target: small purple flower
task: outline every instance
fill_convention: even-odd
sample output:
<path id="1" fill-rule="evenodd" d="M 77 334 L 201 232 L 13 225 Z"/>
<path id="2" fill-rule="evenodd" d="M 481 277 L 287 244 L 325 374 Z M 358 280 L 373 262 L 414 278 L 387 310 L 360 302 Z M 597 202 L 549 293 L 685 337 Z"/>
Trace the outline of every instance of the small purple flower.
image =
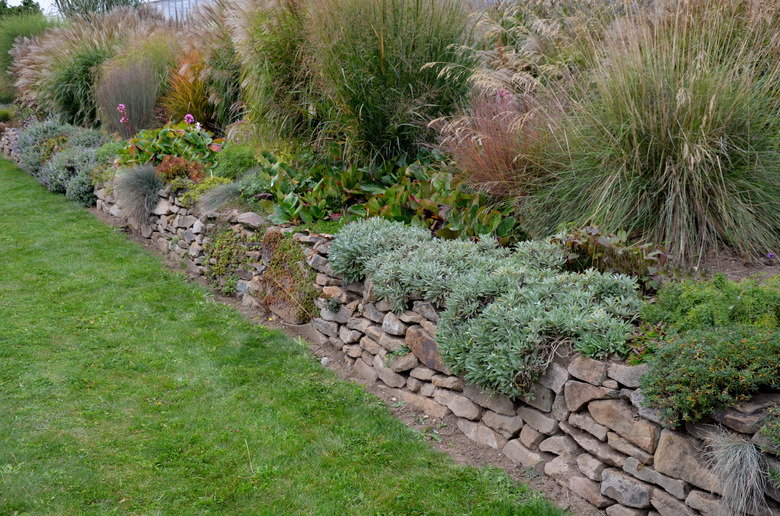
<path id="1" fill-rule="evenodd" d="M 119 104 L 117 107 L 117 109 L 120 113 L 125 111 L 126 110 L 126 106 L 123 104 Z"/>
<path id="2" fill-rule="evenodd" d="M 195 121 L 194 117 L 190 114 L 189 113 L 185 115 L 184 119 L 185 123 L 189 124 L 193 124 Z"/>
<path id="3" fill-rule="evenodd" d="M 775 258 L 775 253 L 769 252 L 767 256 L 770 260 L 771 259 Z"/>

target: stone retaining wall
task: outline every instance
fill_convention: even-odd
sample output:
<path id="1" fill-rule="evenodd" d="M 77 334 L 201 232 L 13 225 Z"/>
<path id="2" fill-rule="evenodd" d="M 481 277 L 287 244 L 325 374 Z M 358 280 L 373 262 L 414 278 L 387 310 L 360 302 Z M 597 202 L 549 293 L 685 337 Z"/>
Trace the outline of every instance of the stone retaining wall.
<path id="1" fill-rule="evenodd" d="M 315 328 L 330 344 L 343 351 L 349 364 L 369 382 L 384 382 L 396 398 L 435 417 L 457 416 L 457 427 L 474 442 L 498 449 L 521 467 L 538 469 L 610 516 L 719 514 L 723 487 L 701 458 L 704 437 L 716 427 L 710 424 L 688 425 L 685 430 L 675 431 L 662 428 L 658 416 L 640 405 L 639 379 L 648 366 L 630 366 L 618 361 L 600 361 L 578 356 L 555 360 L 533 387 L 534 398 L 515 402 L 504 395 L 490 395 L 452 375 L 440 358 L 435 340 L 439 309 L 428 303 L 414 299 L 400 316 L 392 312 L 390 304 L 372 296 L 370 282 L 346 284 L 332 270 L 327 259 L 329 245 L 320 241 L 307 261 L 318 273 L 316 281 L 324 296 L 319 300 L 320 316 L 312 321 Z M 764 394 L 731 410 L 715 413 L 713 422 L 758 442 L 764 409 L 780 401 L 780 394 Z M 780 493 L 770 488 L 766 494 L 767 507 L 760 515 L 780 514 Z M 779 468 L 777 457 L 768 457 Z"/>

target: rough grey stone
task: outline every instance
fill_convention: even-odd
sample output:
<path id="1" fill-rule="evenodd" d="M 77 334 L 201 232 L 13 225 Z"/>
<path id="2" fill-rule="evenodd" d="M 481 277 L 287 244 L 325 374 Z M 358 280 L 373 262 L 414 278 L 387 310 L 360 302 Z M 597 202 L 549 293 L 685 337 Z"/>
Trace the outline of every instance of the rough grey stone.
<path id="1" fill-rule="evenodd" d="M 552 435 L 558 431 L 558 423 L 557 421 L 534 409 L 529 407 L 520 407 L 517 409 L 517 413 L 523 420 L 523 421 L 541 433 L 548 435 Z"/>
<path id="2" fill-rule="evenodd" d="M 405 345 L 404 340 L 399 338 L 393 337 L 383 332 L 379 339 L 378 343 L 390 352 L 395 352 L 401 349 Z"/>
<path id="3" fill-rule="evenodd" d="M 268 220 L 264 217 L 252 212 L 247 212 L 245 213 L 241 213 L 237 218 L 238 223 L 253 229 L 258 229 L 264 227 L 268 225 Z"/>
<path id="4" fill-rule="evenodd" d="M 464 384 L 463 380 L 458 377 L 454 376 L 449 376 L 438 374 L 432 377 L 431 380 L 435 386 L 456 391 L 462 392 L 464 388 Z"/>
<path id="5" fill-rule="evenodd" d="M 379 377 L 384 383 L 391 387 L 397 388 L 404 387 L 406 383 L 406 379 L 402 376 L 385 367 L 384 362 L 384 358 L 379 355 L 375 355 L 373 362 L 373 366 Z"/>
<path id="6" fill-rule="evenodd" d="M 413 311 L 419 314 L 429 320 L 435 323 L 438 323 L 440 319 L 440 316 L 437 310 L 433 306 L 433 305 L 427 302 L 415 301 L 413 304 Z"/>
<path id="7" fill-rule="evenodd" d="M 693 511 L 689 510 L 684 503 L 658 489 L 654 489 L 650 500 L 651 504 L 658 512 L 662 516 L 685 516 L 692 515 Z"/>
<path id="8" fill-rule="evenodd" d="M 345 324 L 349 321 L 353 314 L 353 310 L 348 310 L 345 306 L 341 305 L 336 312 L 332 312 L 326 308 L 321 309 L 321 316 L 324 320 L 336 322 L 341 324 Z"/>
<path id="9" fill-rule="evenodd" d="M 557 395 L 553 404 L 551 413 L 554 418 L 558 421 L 566 421 L 570 415 L 570 411 L 569 411 L 565 401 L 565 396 L 561 395 Z"/>
<path id="10" fill-rule="evenodd" d="M 646 484 L 635 479 L 621 471 L 616 469 L 607 469 L 602 473 L 601 494 L 616 500 L 623 505 L 634 508 L 645 509 L 650 507 L 650 498 L 653 488 Z"/>
<path id="11" fill-rule="evenodd" d="M 612 430 L 649 453 L 654 453 L 659 435 L 660 427 L 654 423 L 640 419 L 635 419 L 633 410 L 630 404 L 623 400 L 599 400 L 589 403 L 588 410 L 593 418 L 600 424 Z"/>
<path id="12" fill-rule="evenodd" d="M 427 320 L 422 316 L 412 311 L 406 310 L 398 317 L 403 323 L 412 324 L 420 324 Z"/>
<path id="13" fill-rule="evenodd" d="M 360 331 L 356 330 L 352 330 L 345 326 L 341 326 L 339 330 L 339 338 L 347 344 L 351 344 L 359 341 L 362 335 Z"/>
<path id="14" fill-rule="evenodd" d="M 420 380 L 426 381 L 430 381 L 437 373 L 433 370 L 424 366 L 419 366 L 410 371 L 410 376 L 411 376 Z"/>
<path id="15" fill-rule="evenodd" d="M 377 309 L 381 312 L 388 312 L 392 310 L 393 308 L 393 304 L 388 301 L 384 299 L 380 300 L 378 300 L 375 304 Z"/>
<path id="16" fill-rule="evenodd" d="M 647 466 L 645 466 L 633 457 L 629 457 L 626 462 L 623 468 L 624 471 L 641 480 L 661 486 L 667 492 L 679 499 L 684 500 L 690 491 L 690 486 L 681 480 L 668 477 L 658 472 Z"/>
<path id="17" fill-rule="evenodd" d="M 472 422 L 465 419 L 458 419 L 457 423 L 459 430 L 471 440 L 483 445 L 496 449 L 500 449 L 508 442 L 505 438 L 497 434 L 491 429 L 484 424 Z"/>
<path id="18" fill-rule="evenodd" d="M 355 358 L 359 358 L 362 353 L 362 348 L 356 344 L 346 345 L 341 349 L 348 357 Z"/>
<path id="19" fill-rule="evenodd" d="M 558 481 L 564 480 L 568 485 L 568 479 L 578 474 L 577 468 L 570 457 L 566 456 L 559 456 L 544 465 L 544 474 Z"/>
<path id="20" fill-rule="evenodd" d="M 654 461 L 654 456 L 642 450 L 613 432 L 609 432 L 607 435 L 607 441 L 610 446 L 619 451 L 634 458 L 640 463 L 647 466 L 652 466 Z"/>
<path id="21" fill-rule="evenodd" d="M 670 477 L 683 480 L 706 491 L 722 494 L 723 488 L 719 480 L 705 465 L 703 460 L 699 457 L 700 453 L 697 444 L 694 439 L 670 430 L 663 429 L 654 458 L 655 470 Z"/>
<path id="22" fill-rule="evenodd" d="M 755 434 L 762 427 L 761 423 L 764 416 L 762 413 L 745 414 L 733 409 L 718 410 L 711 414 L 712 419 L 735 431 L 746 434 Z"/>
<path id="23" fill-rule="evenodd" d="M 382 329 L 386 332 L 392 335 L 400 336 L 404 336 L 409 326 L 404 323 L 392 312 L 388 312 L 384 317 L 382 323 Z"/>
<path id="24" fill-rule="evenodd" d="M 564 395 L 566 400 L 567 408 L 572 412 L 576 412 L 580 410 L 591 401 L 605 399 L 617 398 L 619 394 L 615 392 L 600 386 L 596 386 L 573 380 L 571 380 L 566 383 L 564 390 Z"/>
<path id="25" fill-rule="evenodd" d="M 427 397 L 434 397 L 438 389 L 431 383 L 427 382 L 423 382 L 420 390 L 420 394 Z"/>
<path id="26" fill-rule="evenodd" d="M 540 384 L 533 382 L 530 387 L 531 389 L 531 396 L 520 398 L 521 401 L 544 412 L 550 412 L 552 408 L 553 402 L 556 394 L 550 389 Z"/>
<path id="27" fill-rule="evenodd" d="M 400 389 L 391 391 L 392 395 L 403 401 L 408 405 L 415 407 L 423 411 L 424 413 L 440 420 L 447 416 L 452 412 L 449 408 L 436 402 L 432 399 L 428 398 Z"/>
<path id="28" fill-rule="evenodd" d="M 508 396 L 498 393 L 493 394 L 486 392 L 471 384 L 466 384 L 463 388 L 464 395 L 479 405 L 500 414 L 508 416 L 516 416 L 514 404 Z"/>
<path id="29" fill-rule="evenodd" d="M 518 416 L 510 416 L 499 414 L 493 411 L 487 410 L 482 417 L 483 422 L 488 426 L 501 433 L 503 436 L 508 438 L 515 435 L 523 426 L 523 420 Z"/>
<path id="30" fill-rule="evenodd" d="M 374 322 L 379 323 L 383 321 L 385 314 L 379 311 L 373 303 L 369 303 L 364 306 L 363 311 L 364 316 L 368 319 Z"/>
<path id="31" fill-rule="evenodd" d="M 561 394 L 566 383 L 570 377 L 566 368 L 555 362 L 551 362 L 543 374 L 539 377 L 538 382 L 542 385 L 550 389 L 557 394 Z"/>
<path id="32" fill-rule="evenodd" d="M 328 336 L 334 337 L 338 337 L 338 326 L 335 322 L 326 321 L 320 318 L 313 318 L 312 323 L 315 329 L 321 333 Z"/>
<path id="33" fill-rule="evenodd" d="M 447 406 L 453 413 L 459 417 L 474 420 L 479 419 L 481 412 L 479 407 L 464 396 L 449 390 L 440 388 L 436 393 L 434 398 L 436 402 Z"/>
<path id="34" fill-rule="evenodd" d="M 356 360 L 354 367 L 354 371 L 359 375 L 365 379 L 370 385 L 376 382 L 378 378 L 378 374 L 372 366 L 368 365 L 362 360 Z"/>
<path id="35" fill-rule="evenodd" d="M 317 271 L 324 274 L 328 276 L 336 276 L 335 272 L 332 269 L 328 260 L 325 258 L 317 254 L 312 254 L 306 261 L 308 265 Z"/>
<path id="36" fill-rule="evenodd" d="M 152 212 L 155 215 L 161 216 L 171 214 L 171 205 L 166 199 L 161 199 L 155 208 Z"/>
<path id="37" fill-rule="evenodd" d="M 587 478 L 575 476 L 569 479 L 569 489 L 584 499 L 592 505 L 598 508 L 604 508 L 614 504 L 614 501 L 601 495 L 599 484 Z"/>
<path id="38" fill-rule="evenodd" d="M 635 390 L 630 395 L 630 402 L 638 411 L 640 416 L 658 424 L 663 425 L 664 421 L 660 411 L 644 407 L 643 403 L 644 401 L 644 396 L 641 390 Z"/>
<path id="39" fill-rule="evenodd" d="M 365 333 L 366 329 L 371 326 L 371 322 L 367 319 L 356 317 L 352 317 L 347 323 L 347 328 L 356 330 L 362 333 Z"/>
<path id="40" fill-rule="evenodd" d="M 622 468 L 627 457 L 606 444 L 587 433 L 577 430 L 567 423 L 561 422 L 559 425 L 562 430 L 569 435 L 584 449 L 608 465 Z"/>
<path id="41" fill-rule="evenodd" d="M 569 417 L 568 421 L 572 426 L 585 431 L 596 437 L 601 441 L 606 441 L 608 430 L 607 428 L 599 424 L 586 412 L 580 412 L 578 413 L 572 413 Z"/>
<path id="42" fill-rule="evenodd" d="M 507 443 L 502 450 L 503 454 L 515 463 L 520 465 L 524 468 L 532 468 L 544 460 L 543 456 L 526 448 L 518 439 L 507 441 Z"/>
<path id="43" fill-rule="evenodd" d="M 366 336 L 360 340 L 360 344 L 361 348 L 367 351 L 373 355 L 381 356 L 382 357 L 386 354 L 386 350 L 383 348 L 371 338 Z"/>
<path id="44" fill-rule="evenodd" d="M 315 282 L 317 285 L 324 286 L 341 286 L 343 283 L 343 281 L 321 273 L 316 274 Z"/>
<path id="45" fill-rule="evenodd" d="M 579 470 L 590 479 L 599 482 L 602 480 L 602 473 L 608 466 L 595 457 L 587 453 L 584 453 L 579 455 L 576 460 Z"/>
<path id="46" fill-rule="evenodd" d="M 629 388 L 639 388 L 639 378 L 649 370 L 649 364 L 644 364 L 636 366 L 631 366 L 618 363 L 610 363 L 607 374 L 612 379 Z"/>
<path id="47" fill-rule="evenodd" d="M 568 366 L 568 372 L 576 378 L 596 386 L 600 386 L 602 382 L 606 379 L 607 367 L 607 363 L 581 356 L 574 359 Z"/>
<path id="48" fill-rule="evenodd" d="M 607 516 L 646 516 L 648 511 L 626 507 L 618 504 L 605 508 L 605 512 Z"/>
<path id="49" fill-rule="evenodd" d="M 393 358 L 388 362 L 387 367 L 396 373 L 408 371 L 412 369 L 417 366 L 419 362 L 413 354 L 409 353 L 402 356 L 398 356 Z"/>
<path id="50" fill-rule="evenodd" d="M 365 335 L 373 340 L 378 343 L 378 342 L 385 334 L 379 326 L 375 325 L 371 325 L 364 331 Z"/>
<path id="51" fill-rule="evenodd" d="M 724 514 L 720 498 L 709 493 L 698 491 L 691 491 L 685 501 L 686 505 L 701 512 L 705 515 L 709 515 L 714 516 Z"/>
<path id="52" fill-rule="evenodd" d="M 541 442 L 538 448 L 540 451 L 552 453 L 557 456 L 575 456 L 580 450 L 580 449 L 576 442 L 568 435 L 560 435 L 560 434 L 548 438 Z"/>
<path id="53" fill-rule="evenodd" d="M 546 436 L 542 434 L 528 425 L 523 426 L 519 436 L 519 438 L 523 445 L 530 449 L 536 449 L 540 443 L 544 440 Z"/>
<path id="54" fill-rule="evenodd" d="M 411 377 L 407 379 L 406 388 L 411 392 L 415 393 L 419 392 L 422 386 L 422 382 L 419 380 Z"/>

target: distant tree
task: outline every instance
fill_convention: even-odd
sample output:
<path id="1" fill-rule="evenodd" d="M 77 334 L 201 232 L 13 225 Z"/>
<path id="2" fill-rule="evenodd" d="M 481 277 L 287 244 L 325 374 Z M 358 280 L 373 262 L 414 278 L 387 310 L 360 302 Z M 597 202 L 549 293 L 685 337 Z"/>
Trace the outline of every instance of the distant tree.
<path id="1" fill-rule="evenodd" d="M 107 12 L 118 6 L 122 6 L 137 7 L 142 4 L 142 0 L 54 0 L 55 6 L 61 15 L 68 18 L 77 15 L 84 15 Z"/>
<path id="2" fill-rule="evenodd" d="M 20 6 L 9 6 L 6 0 L 0 0 L 0 19 L 8 16 L 30 14 L 42 14 L 42 11 L 38 3 L 33 0 L 23 0 Z"/>

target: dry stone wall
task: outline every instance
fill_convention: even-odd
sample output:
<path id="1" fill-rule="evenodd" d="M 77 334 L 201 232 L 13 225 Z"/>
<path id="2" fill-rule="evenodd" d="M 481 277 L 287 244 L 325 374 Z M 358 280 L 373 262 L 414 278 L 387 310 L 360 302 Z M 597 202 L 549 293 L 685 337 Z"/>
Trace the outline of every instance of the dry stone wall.
<path id="1" fill-rule="evenodd" d="M 533 386 L 533 398 L 515 401 L 501 394 L 491 395 L 455 376 L 440 359 L 435 337 L 439 308 L 420 300 L 412 300 L 404 313 L 394 314 L 389 303 L 375 298 L 369 281 L 347 285 L 333 272 L 327 260 L 329 245 L 320 241 L 307 261 L 318 273 L 316 281 L 324 296 L 317 302 L 321 315 L 312 321 L 322 338 L 343 352 L 354 370 L 369 382 L 384 382 L 395 397 L 439 419 L 454 414 L 459 430 L 476 443 L 497 449 L 521 467 L 538 469 L 610 516 L 661 516 L 729 514 L 720 503 L 724 488 L 702 458 L 703 439 L 716 428 L 712 425 L 689 425 L 685 430 L 673 431 L 662 427 L 658 415 L 642 406 L 639 378 L 648 366 L 631 366 L 619 361 L 601 361 L 579 356 L 557 359 Z M 714 421 L 750 439 L 760 440 L 760 424 L 765 408 L 780 402 L 780 395 L 766 394 L 734 408 L 714 414 Z M 780 493 L 768 488 L 766 495 L 767 506 L 760 515 L 780 514 Z"/>

